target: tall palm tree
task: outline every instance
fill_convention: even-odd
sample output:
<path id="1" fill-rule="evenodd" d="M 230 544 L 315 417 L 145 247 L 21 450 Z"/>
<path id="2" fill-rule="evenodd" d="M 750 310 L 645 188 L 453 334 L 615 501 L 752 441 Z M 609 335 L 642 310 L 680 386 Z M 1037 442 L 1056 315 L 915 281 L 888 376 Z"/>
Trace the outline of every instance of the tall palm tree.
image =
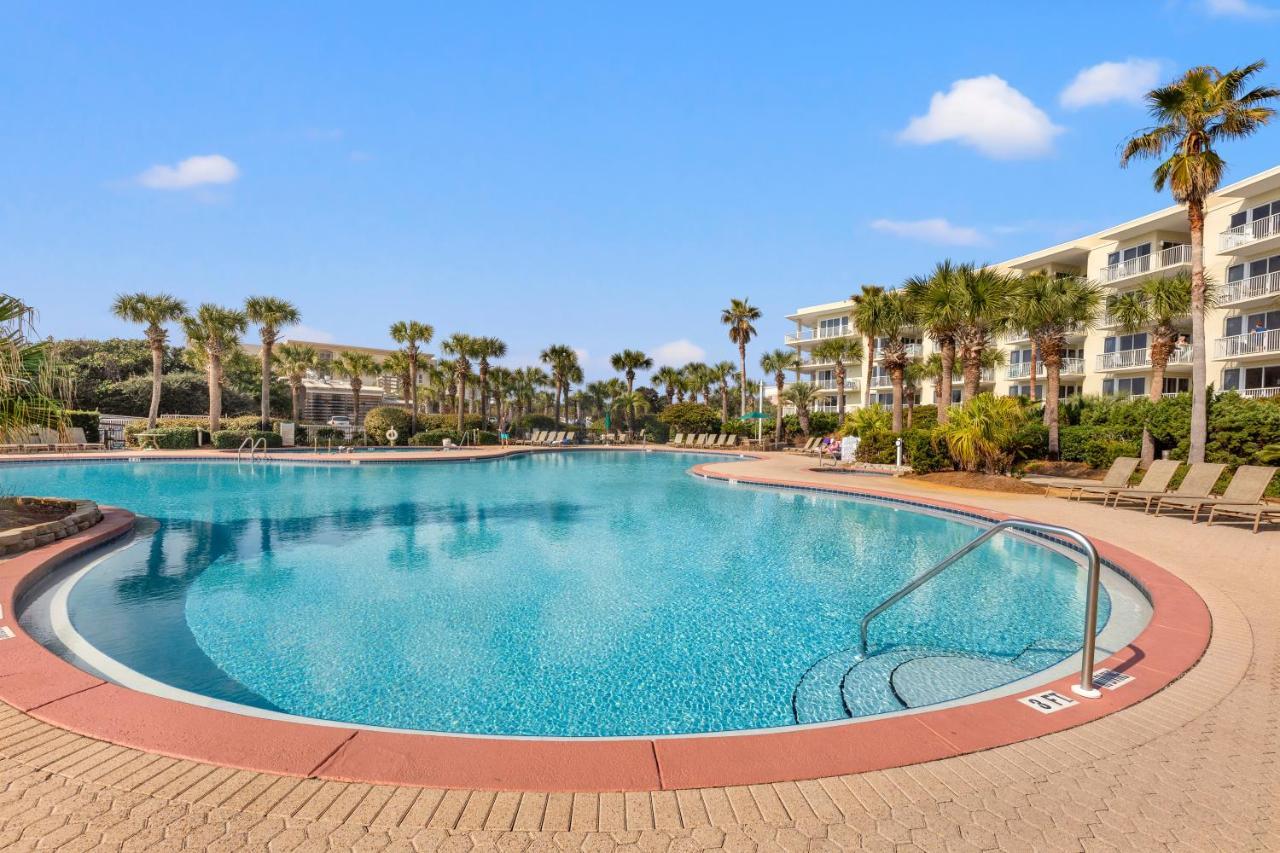
<path id="1" fill-rule="evenodd" d="M 596 381 L 587 384 L 583 392 L 590 413 L 593 418 L 601 417 L 609 404 L 612 396 L 608 384 L 602 381 Z"/>
<path id="2" fill-rule="evenodd" d="M 223 369 L 223 357 L 239 345 L 240 337 L 247 330 L 248 318 L 244 312 L 207 303 L 200 306 L 194 315 L 184 316 L 181 321 L 187 338 L 188 345 L 201 353 L 207 371 L 209 399 L 209 418 L 210 432 L 217 432 L 220 428 Z"/>
<path id="3" fill-rule="evenodd" d="M 497 337 L 479 337 L 474 340 L 474 354 L 478 361 L 478 377 L 480 388 L 480 402 L 482 423 L 487 428 L 489 375 L 491 368 L 490 359 L 496 359 L 504 357 L 507 352 L 507 344 Z"/>
<path id="4" fill-rule="evenodd" d="M 298 323 L 301 316 L 299 310 L 288 301 L 274 297 L 255 297 L 247 298 L 245 305 L 245 313 L 249 321 L 258 325 L 261 344 L 260 357 L 261 371 L 260 429 L 271 430 L 270 396 L 271 384 L 272 352 L 282 327 Z"/>
<path id="5" fill-rule="evenodd" d="M 1207 437 L 1207 373 L 1204 323 L 1207 306 L 1204 261 L 1204 200 L 1220 185 L 1227 165 L 1215 149 L 1216 144 L 1252 135 L 1276 115 L 1270 103 L 1280 97 L 1280 89 L 1263 86 L 1245 90 L 1246 82 L 1266 66 L 1262 60 L 1224 72 L 1212 66 L 1194 66 L 1171 84 L 1150 91 L 1145 97 L 1154 125 L 1127 139 L 1121 154 L 1122 168 L 1137 158 L 1161 160 L 1153 172 L 1153 185 L 1158 192 L 1168 185 L 1175 201 L 1186 206 L 1191 244 L 1192 401 L 1188 462 L 1203 462 Z"/>
<path id="6" fill-rule="evenodd" d="M 932 386 L 940 420 L 942 412 L 947 406 L 950 395 L 946 395 L 945 400 L 942 384 L 942 354 L 936 350 L 926 358 L 909 367 L 908 372 L 909 379 L 919 382 L 929 382 Z"/>
<path id="7" fill-rule="evenodd" d="M 783 392 L 782 400 L 790 403 L 796 407 L 798 420 L 803 433 L 808 437 L 810 430 L 810 407 L 816 398 L 816 388 L 813 384 L 805 382 L 795 382 Z"/>
<path id="8" fill-rule="evenodd" d="M 1049 433 L 1049 458 L 1057 459 L 1059 451 L 1059 391 L 1063 352 L 1066 348 L 1068 336 L 1074 331 L 1092 326 L 1102 308 L 1104 297 L 1102 288 L 1094 282 L 1071 276 L 1060 277 L 1048 274 L 1033 274 L 1013 282 L 1012 295 L 1008 308 L 1011 326 L 1025 331 L 1038 350 L 1046 371 L 1046 383 L 1043 418 Z M 1032 372 L 1030 384 L 1035 385 L 1037 376 Z"/>
<path id="9" fill-rule="evenodd" d="M 615 371 L 622 372 L 625 378 L 628 395 L 632 395 L 634 391 L 634 382 L 637 370 L 649 370 L 653 368 L 654 361 L 642 351 L 625 349 L 611 356 L 611 364 Z M 628 435 L 629 439 L 633 435 L 635 411 L 628 408 L 626 416 Z"/>
<path id="10" fill-rule="evenodd" d="M 275 354 L 277 363 L 289 382 L 291 392 L 292 418 L 295 423 L 300 423 L 305 404 L 305 387 L 304 380 L 308 372 L 315 369 L 319 360 L 318 352 L 313 347 L 297 344 L 282 344 Z"/>
<path id="11" fill-rule="evenodd" d="M 729 419 L 729 395 L 730 383 L 735 375 L 737 366 L 730 361 L 722 361 L 709 366 L 709 375 L 713 383 L 719 385 L 719 395 L 721 404 L 722 422 L 727 423 Z"/>
<path id="12" fill-rule="evenodd" d="M 504 419 L 504 405 L 513 387 L 514 379 L 512 370 L 498 365 L 489 369 L 488 376 L 488 381 L 492 388 L 496 409 L 495 418 L 499 428 L 506 423 Z"/>
<path id="13" fill-rule="evenodd" d="M 679 370 L 670 366 L 660 366 L 652 375 L 651 379 L 655 385 L 660 385 L 664 388 L 667 405 L 674 404 L 675 396 L 680 386 L 681 378 Z"/>
<path id="14" fill-rule="evenodd" d="M 863 284 L 859 293 L 849 297 L 854 304 L 852 318 L 855 327 L 862 333 L 865 346 L 867 369 L 864 373 L 863 406 L 869 406 L 871 399 L 871 383 L 869 379 L 869 373 L 877 358 L 876 347 L 876 335 L 868 330 L 876 325 L 878 313 L 882 310 L 883 298 L 886 292 L 885 288 L 871 284 Z"/>
<path id="15" fill-rule="evenodd" d="M 1192 277 L 1185 272 L 1171 277 L 1153 276 L 1143 281 L 1139 288 L 1116 297 L 1109 306 L 1109 313 L 1116 318 L 1125 333 L 1144 331 L 1149 333 L 1149 354 L 1152 372 L 1148 396 L 1153 403 L 1161 399 L 1167 365 L 1176 348 L 1180 333 L 1176 323 L 1188 317 L 1192 310 Z M 1144 426 L 1141 462 L 1147 466 L 1154 460 L 1155 446 L 1149 431 Z M 1212 304 L 1212 292 L 1206 292 L 1206 304 Z"/>
<path id="16" fill-rule="evenodd" d="M 880 362 L 890 376 L 893 388 L 892 423 L 893 432 L 900 432 L 902 428 L 902 407 L 905 370 L 910 360 L 903 335 L 911 320 L 911 306 L 903 290 L 889 291 L 874 286 L 864 289 L 860 299 L 855 300 L 854 314 L 858 328 L 871 339 L 883 339 Z"/>
<path id="17" fill-rule="evenodd" d="M 48 340 L 40 341 L 32 325 L 34 311 L 16 297 L 0 292 L 0 440 L 18 443 L 28 441 L 30 427 L 62 428 L 63 420 L 61 400 L 67 398 L 71 389 L 64 373 L 58 369 L 56 351 Z"/>
<path id="18" fill-rule="evenodd" d="M 713 381 L 709 366 L 700 362 L 690 362 L 681 368 L 684 389 L 690 394 L 691 402 L 697 402 L 699 395 L 702 395 L 704 403 L 709 404 L 710 398 L 710 388 Z"/>
<path id="19" fill-rule="evenodd" d="M 632 413 L 646 414 L 650 409 L 649 399 L 639 392 L 623 390 L 611 400 L 611 411 L 624 413 L 628 418 L 632 417 Z M 627 439 L 631 440 L 630 426 Z"/>
<path id="20" fill-rule="evenodd" d="M 410 416 L 410 434 L 417 434 L 417 419 L 419 410 L 418 385 L 420 348 L 429 344 L 434 335 L 434 329 L 431 325 L 411 320 L 392 323 L 389 331 L 393 340 L 402 345 L 409 362 L 409 373 L 410 377 L 409 394 L 411 407 Z"/>
<path id="21" fill-rule="evenodd" d="M 348 379 L 352 395 L 353 409 L 352 423 L 354 429 L 361 429 L 360 412 L 360 392 L 363 386 L 363 377 L 378 374 L 379 364 L 372 356 L 362 352 L 346 350 L 340 353 L 332 363 L 335 374 Z"/>
<path id="22" fill-rule="evenodd" d="M 408 355 L 402 350 L 396 350 L 388 354 L 381 363 L 382 374 L 395 377 L 402 390 L 402 396 L 407 400 L 410 395 L 410 386 L 413 382 Z"/>
<path id="23" fill-rule="evenodd" d="M 450 360 L 432 359 L 420 368 L 424 379 L 419 392 L 425 392 L 434 413 L 443 413 L 448 411 L 447 407 L 452 394 L 453 382 L 453 364 Z"/>
<path id="24" fill-rule="evenodd" d="M 798 365 L 799 361 L 797 353 L 790 349 L 776 349 L 761 356 L 760 365 L 765 374 L 773 374 L 775 382 L 777 411 L 775 413 L 775 442 L 780 443 L 783 439 L 783 428 L 782 407 L 786 377 L 786 371 L 795 369 Z"/>
<path id="25" fill-rule="evenodd" d="M 813 349 L 813 357 L 817 361 L 833 363 L 837 396 L 837 414 L 839 423 L 844 424 L 846 402 L 845 385 L 847 372 L 846 366 L 861 359 L 863 355 L 862 343 L 856 339 L 848 337 L 836 337 L 821 340 Z"/>
<path id="26" fill-rule="evenodd" d="M 440 345 L 442 350 L 453 357 L 455 390 L 457 403 L 457 429 L 460 434 L 463 429 L 467 379 L 471 371 L 471 359 L 476 355 L 476 337 L 462 333 L 454 333 Z"/>
<path id="27" fill-rule="evenodd" d="M 186 305 L 182 300 L 167 294 L 149 294 L 140 292 L 131 294 L 121 294 L 116 297 L 112 309 L 114 315 L 126 321 L 145 325 L 144 334 L 152 355 L 152 390 L 148 418 L 148 429 L 154 429 L 158 418 L 162 389 L 163 363 L 168 334 L 164 324 L 180 321 L 186 314 Z"/>
<path id="28" fill-rule="evenodd" d="M 576 351 L 568 345 L 556 344 L 548 347 L 541 352 L 539 357 L 542 362 L 548 365 L 554 390 L 554 418 L 559 424 L 561 417 L 561 396 L 567 394 L 570 385 L 577 381 L 581 381 L 582 373 Z"/>
<path id="29" fill-rule="evenodd" d="M 731 299 L 729 306 L 722 310 L 721 322 L 728 327 L 728 335 L 730 340 L 737 345 L 740 357 L 741 407 L 742 412 L 747 411 L 746 347 L 749 342 L 757 333 L 753 323 L 763 317 L 760 309 L 750 304 L 748 299 Z"/>
<path id="30" fill-rule="evenodd" d="M 1014 288 L 1008 275 L 997 270 L 972 264 L 963 264 L 955 267 L 955 283 L 958 314 L 955 332 L 957 354 L 962 364 L 963 376 L 962 401 L 966 401 L 979 394 L 984 351 L 990 347 L 994 336 L 1009 328 Z"/>
<path id="31" fill-rule="evenodd" d="M 956 333 L 961 319 L 959 290 L 956 286 L 956 266 L 949 258 L 937 263 L 929 275 L 907 279 L 905 287 L 918 323 L 934 342 L 938 352 L 938 374 L 935 378 L 935 396 L 938 423 L 945 424 L 949 413 L 956 356 Z"/>

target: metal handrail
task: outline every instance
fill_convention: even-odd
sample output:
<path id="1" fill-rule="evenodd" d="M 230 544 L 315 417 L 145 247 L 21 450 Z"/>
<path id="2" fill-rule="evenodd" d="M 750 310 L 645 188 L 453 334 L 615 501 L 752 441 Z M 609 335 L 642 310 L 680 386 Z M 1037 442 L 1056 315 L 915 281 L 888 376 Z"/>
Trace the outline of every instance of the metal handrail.
<path id="1" fill-rule="evenodd" d="M 1095 661 L 1097 618 L 1100 578 L 1100 558 L 1096 548 L 1089 539 L 1077 531 L 1061 526 L 1019 519 L 1011 519 L 997 523 L 914 579 L 879 604 L 865 615 L 860 624 L 857 660 L 866 659 L 869 624 L 878 616 L 950 566 L 979 547 L 998 533 L 1008 529 L 1024 528 L 1072 540 L 1081 547 L 1088 561 L 1089 572 L 1084 624 L 1083 655 L 1079 683 L 1072 686 L 1072 692 L 1087 698 L 1099 698 L 1101 694 L 1093 685 L 1093 669 Z"/>
<path id="2" fill-rule="evenodd" d="M 250 446 L 253 440 L 251 437 L 247 437 L 242 440 L 236 454 L 237 461 L 239 461 L 246 446 Z M 250 453 L 250 461 L 252 461 L 252 450 Z"/>
<path id="3" fill-rule="evenodd" d="M 252 462 L 255 454 L 261 447 L 262 457 L 264 460 L 267 447 L 267 445 L 265 437 L 260 437 L 254 441 L 251 447 L 249 455 L 250 462 Z"/>

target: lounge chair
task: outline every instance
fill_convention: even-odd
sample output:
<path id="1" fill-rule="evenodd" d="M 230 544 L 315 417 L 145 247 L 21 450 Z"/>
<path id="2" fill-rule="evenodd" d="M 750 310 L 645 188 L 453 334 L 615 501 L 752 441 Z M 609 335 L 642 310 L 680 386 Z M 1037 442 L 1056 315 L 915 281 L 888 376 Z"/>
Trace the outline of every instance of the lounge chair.
<path id="1" fill-rule="evenodd" d="M 1076 492 L 1083 488 L 1100 486 L 1105 487 L 1122 488 L 1127 486 L 1140 461 L 1137 457 L 1116 457 L 1100 484 L 1084 483 L 1075 480 L 1059 479 L 1043 483 L 1047 490 L 1046 494 L 1055 489 L 1067 491 L 1067 499 L 1071 498 Z"/>
<path id="2" fill-rule="evenodd" d="M 1245 517 L 1255 517 L 1255 531 L 1262 515 L 1271 513 L 1266 511 L 1258 512 L 1257 507 L 1262 504 L 1262 497 L 1277 469 L 1272 466 L 1239 466 L 1235 472 L 1224 493 L 1220 496 L 1185 498 L 1165 495 L 1157 503 L 1155 515 L 1159 516 L 1164 508 L 1184 509 L 1192 513 L 1192 522 L 1197 523 L 1200 510 L 1208 507 L 1224 506 L 1237 508 L 1244 507 Z"/>
<path id="3" fill-rule="evenodd" d="M 1118 506 L 1120 501 L 1139 503 L 1144 504 L 1144 512 L 1149 512 L 1153 501 L 1157 500 L 1166 495 L 1190 498 L 1202 498 L 1210 495 L 1213 488 L 1226 466 L 1222 464 L 1206 463 L 1195 463 L 1190 469 L 1178 487 L 1171 492 L 1163 492 L 1145 491 L 1138 487 L 1116 491 L 1111 494 L 1112 506 Z"/>
<path id="4" fill-rule="evenodd" d="M 707 447 L 712 445 L 715 437 L 714 434 L 703 434 L 699 436 L 699 441 L 697 446 L 702 447 Z"/>
<path id="5" fill-rule="evenodd" d="M 548 446 L 560 444 L 563 441 L 565 434 L 564 432 L 552 432 L 543 443 Z"/>
<path id="6" fill-rule="evenodd" d="M 810 451 L 818 441 L 818 437 L 810 437 L 802 447 L 789 447 L 785 448 L 787 451 L 805 453 Z"/>
<path id="7" fill-rule="evenodd" d="M 545 430 L 535 430 L 527 437 L 521 440 L 521 444 L 538 444 L 545 435 Z"/>
<path id="8" fill-rule="evenodd" d="M 105 442 L 101 441 L 95 442 L 89 442 L 83 428 L 79 427 L 72 427 L 70 431 L 72 440 L 81 450 L 88 450 L 92 449 L 101 450 L 106 450 Z"/>
<path id="9" fill-rule="evenodd" d="M 1280 519 L 1280 504 L 1258 501 L 1251 503 L 1216 503 L 1211 506 L 1207 525 L 1211 526 L 1217 515 L 1225 515 L 1253 519 L 1252 532 L 1256 534 L 1263 519 L 1268 518 Z"/>
<path id="10" fill-rule="evenodd" d="M 56 445 L 57 439 L 56 433 L 51 440 L 47 435 L 47 431 L 44 428 L 36 430 L 34 429 L 29 433 L 28 440 L 22 443 L 22 448 L 24 452 L 29 452 L 52 451 Z"/>
<path id="11" fill-rule="evenodd" d="M 684 433 L 677 433 L 672 439 L 670 443 L 674 446 L 679 446 L 683 443 L 684 437 Z"/>
<path id="12" fill-rule="evenodd" d="M 725 444 L 726 447 L 733 447 L 737 446 L 738 440 L 738 436 L 735 434 L 730 434 Z"/>
<path id="13" fill-rule="evenodd" d="M 1145 492 L 1163 493 L 1179 468 L 1180 462 L 1173 460 L 1156 460 L 1145 472 L 1136 489 Z M 1103 499 L 1104 506 L 1115 492 L 1125 491 L 1128 487 L 1100 486 L 1083 486 L 1075 492 L 1074 497 L 1078 501 L 1086 497 Z"/>
<path id="14" fill-rule="evenodd" d="M 807 455 L 812 455 L 821 456 L 826 449 L 828 444 L 827 437 L 819 437 L 812 445 L 803 451 Z"/>
<path id="15" fill-rule="evenodd" d="M 713 446 L 718 447 L 724 446 L 726 441 L 729 435 L 721 433 L 717 437 Z"/>
<path id="16" fill-rule="evenodd" d="M 693 433 L 687 435 L 683 446 L 688 447 L 693 447 L 697 446 L 698 440 L 700 438 L 700 434 L 691 434 Z"/>
<path id="17" fill-rule="evenodd" d="M 574 443 L 576 432 L 572 431 L 564 433 L 558 444 L 567 445 Z"/>

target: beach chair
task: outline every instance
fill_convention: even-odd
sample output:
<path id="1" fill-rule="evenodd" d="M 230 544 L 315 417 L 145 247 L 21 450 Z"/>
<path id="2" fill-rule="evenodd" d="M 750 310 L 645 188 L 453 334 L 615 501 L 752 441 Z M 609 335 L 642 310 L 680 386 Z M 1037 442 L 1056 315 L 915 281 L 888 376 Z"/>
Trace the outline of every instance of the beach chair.
<path id="1" fill-rule="evenodd" d="M 1047 488 L 1046 495 L 1055 489 L 1066 491 L 1068 500 L 1079 490 L 1086 487 L 1095 487 L 1122 488 L 1127 486 L 1140 461 L 1137 457 L 1121 457 L 1115 459 L 1100 483 L 1087 483 L 1076 480 L 1064 479 L 1053 480 L 1042 484 Z"/>
<path id="2" fill-rule="evenodd" d="M 563 434 L 562 439 L 557 443 L 565 445 L 573 444 L 576 433 L 575 431 L 569 431 Z"/>
<path id="3" fill-rule="evenodd" d="M 563 432 L 551 432 L 544 442 L 544 444 L 550 446 L 558 444 L 563 440 L 565 433 Z"/>
<path id="4" fill-rule="evenodd" d="M 699 435 L 691 433 L 686 435 L 683 446 L 689 448 L 696 446 Z"/>
<path id="5" fill-rule="evenodd" d="M 1258 506 L 1263 506 L 1262 497 L 1276 470 L 1274 466 L 1239 466 L 1235 472 L 1229 484 L 1221 496 L 1183 498 L 1170 495 L 1161 497 L 1157 503 L 1155 515 L 1158 517 L 1164 508 L 1182 509 L 1191 512 L 1193 524 L 1197 522 L 1200 511 L 1207 507 L 1221 506 L 1231 508 L 1240 508 L 1245 517 L 1255 517 L 1255 533 L 1262 515 L 1273 514 L 1275 510 L 1259 510 Z"/>
<path id="6" fill-rule="evenodd" d="M 1260 499 L 1252 502 L 1231 503 L 1225 502 L 1211 504 L 1207 525 L 1211 526 L 1217 516 L 1223 515 L 1253 519 L 1252 532 L 1256 535 L 1263 518 L 1280 520 L 1280 504 L 1264 502 Z M 1264 493 L 1271 476 L 1267 475 L 1266 483 L 1262 486 Z M 1259 482 L 1264 475 L 1260 473 L 1257 475 Z"/>
<path id="7" fill-rule="evenodd" d="M 670 443 L 674 446 L 681 446 L 684 438 L 684 433 L 677 433 L 672 439 Z"/>
<path id="8" fill-rule="evenodd" d="M 31 430 L 27 441 L 22 444 L 24 452 L 31 452 L 52 451 L 57 443 L 57 434 L 53 433 L 52 439 L 47 436 L 51 431 L 41 428 Z"/>
<path id="9" fill-rule="evenodd" d="M 701 447 L 708 447 L 714 438 L 713 434 L 700 434 L 696 446 Z"/>
<path id="10" fill-rule="evenodd" d="M 713 446 L 718 447 L 724 446 L 729 435 L 721 433 L 717 437 Z"/>
<path id="11" fill-rule="evenodd" d="M 83 428 L 79 427 L 72 427 L 70 431 L 72 440 L 77 445 L 78 449 L 85 450 L 106 450 L 105 442 L 101 441 L 95 442 L 90 442 L 87 437 Z"/>
<path id="12" fill-rule="evenodd" d="M 730 434 L 725 444 L 726 447 L 733 447 L 737 446 L 738 440 L 738 436 L 735 434 Z"/>
<path id="13" fill-rule="evenodd" d="M 1163 493 L 1177 471 L 1180 463 L 1174 460 L 1156 460 L 1146 471 L 1136 488 L 1145 492 Z M 1119 491 L 1123 491 L 1128 487 L 1115 487 L 1103 485 L 1097 486 L 1083 486 L 1075 492 L 1075 499 L 1079 501 L 1086 497 L 1093 498 L 1102 498 L 1104 506 L 1112 495 Z"/>
<path id="14" fill-rule="evenodd" d="M 810 437 L 802 447 L 788 447 L 784 449 L 790 452 L 794 452 L 807 453 L 814 447 L 818 440 L 818 437 Z"/>
<path id="15" fill-rule="evenodd" d="M 1198 463 L 1193 465 L 1177 488 L 1170 492 L 1145 491 L 1138 487 L 1121 489 L 1111 494 L 1113 508 L 1118 506 L 1121 501 L 1144 504 L 1144 512 L 1150 512 L 1152 502 L 1166 495 L 1190 498 L 1202 498 L 1210 495 L 1213 488 L 1226 466 L 1222 464 Z"/>
<path id="16" fill-rule="evenodd" d="M 821 456 L 827 445 L 825 437 L 819 437 L 812 445 L 805 448 L 803 452 L 807 455 Z"/>

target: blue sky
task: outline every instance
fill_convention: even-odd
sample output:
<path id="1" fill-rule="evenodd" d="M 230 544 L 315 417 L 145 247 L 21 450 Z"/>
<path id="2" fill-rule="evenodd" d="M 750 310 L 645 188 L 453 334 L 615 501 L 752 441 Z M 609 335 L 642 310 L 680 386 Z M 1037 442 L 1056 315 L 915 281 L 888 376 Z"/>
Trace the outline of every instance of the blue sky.
<path id="1" fill-rule="evenodd" d="M 731 297 L 748 297 L 766 313 L 754 351 L 778 346 L 794 308 L 846 297 L 864 282 L 895 284 L 944 257 L 995 261 L 1099 228 L 1168 203 L 1150 189 L 1149 168 L 1118 169 L 1117 145 L 1146 119 L 1133 94 L 1189 65 L 1274 60 L 1263 79 L 1280 84 L 1280 11 L 1249 0 L 1115 4 L 745 4 L 741 3 L 361 4 L 6 4 L 1 29 L 0 286 L 38 307 L 41 332 L 63 337 L 137 334 L 108 314 L 112 296 L 124 290 L 166 290 L 189 300 L 236 304 L 249 294 L 283 295 L 302 308 L 306 336 L 388 346 L 387 325 L 404 317 L 432 323 L 439 338 L 456 330 L 506 339 L 513 364 L 528 363 L 550 342 L 581 349 L 589 377 L 608 374 L 607 354 L 630 346 L 677 363 L 735 357 L 717 315 Z M 1277 164 L 1279 125 L 1224 150 L 1232 180 Z"/>

